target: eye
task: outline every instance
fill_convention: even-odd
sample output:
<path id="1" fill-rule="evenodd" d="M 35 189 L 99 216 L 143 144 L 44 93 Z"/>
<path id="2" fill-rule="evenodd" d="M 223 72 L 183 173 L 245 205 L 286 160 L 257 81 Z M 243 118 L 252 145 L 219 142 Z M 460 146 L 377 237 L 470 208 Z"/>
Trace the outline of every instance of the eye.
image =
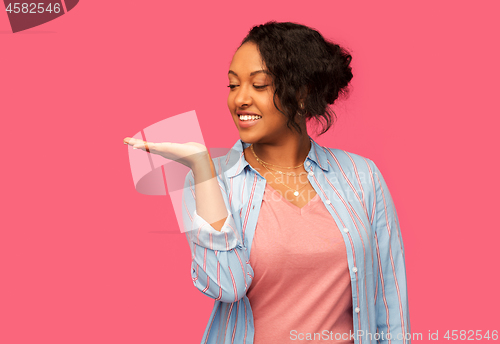
<path id="1" fill-rule="evenodd" d="M 254 85 L 254 88 L 259 89 L 263 89 L 267 87 L 269 85 Z M 238 86 L 240 85 L 231 85 L 231 84 L 226 87 L 229 87 L 231 89 L 233 89 Z"/>

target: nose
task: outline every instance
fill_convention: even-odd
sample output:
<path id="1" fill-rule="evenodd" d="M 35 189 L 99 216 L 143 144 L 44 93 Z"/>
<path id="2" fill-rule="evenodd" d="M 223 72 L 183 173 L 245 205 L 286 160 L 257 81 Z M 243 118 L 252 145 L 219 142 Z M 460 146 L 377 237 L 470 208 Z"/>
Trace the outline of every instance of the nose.
<path id="1" fill-rule="evenodd" d="M 234 97 L 235 105 L 239 108 L 247 107 L 252 104 L 252 99 L 249 91 L 247 87 L 243 86 L 241 86 L 237 88 L 235 98 Z"/>

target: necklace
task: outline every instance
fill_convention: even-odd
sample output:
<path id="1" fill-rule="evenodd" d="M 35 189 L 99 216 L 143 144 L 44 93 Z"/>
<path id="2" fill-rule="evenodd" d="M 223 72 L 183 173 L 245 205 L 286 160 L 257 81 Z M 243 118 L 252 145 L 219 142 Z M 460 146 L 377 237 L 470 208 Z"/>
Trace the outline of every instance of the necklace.
<path id="1" fill-rule="evenodd" d="M 289 169 L 293 169 L 301 167 L 303 164 L 303 163 L 295 167 L 284 167 L 276 165 L 275 165 L 265 162 L 259 158 L 257 156 L 255 152 L 254 151 L 253 145 L 252 143 L 250 147 L 254 156 L 258 162 L 266 164 L 272 166 L 283 168 Z"/>
<path id="2" fill-rule="evenodd" d="M 277 170 L 276 170 L 272 168 L 268 167 L 268 169 L 272 170 L 279 173 L 280 174 L 284 175 L 293 176 L 295 177 L 308 174 L 307 172 L 302 172 L 298 174 L 292 172 L 286 173 L 288 172 L 284 172 Z M 262 163 L 261 164 L 264 166 Z"/>
<path id="3" fill-rule="evenodd" d="M 304 184 L 303 186 L 296 190 L 290 187 L 281 181 L 278 180 L 278 179 L 270 169 L 265 165 L 269 165 L 288 169 L 297 168 L 303 165 L 303 163 L 295 167 L 283 167 L 265 162 L 257 157 L 256 152 L 255 154 L 253 147 L 253 143 L 250 147 L 254 156 L 259 163 L 265 168 L 275 177 L 276 181 L 277 182 L 283 185 L 294 192 L 292 193 L 296 196 L 299 196 L 299 190 L 300 190 L 308 185 L 308 183 Z M 297 175 L 298 174 L 293 174 L 281 172 L 271 168 L 273 170 L 283 175 L 283 174 L 295 176 L 299 176 L 305 174 L 307 174 L 307 172 L 303 172 Z"/>
<path id="4" fill-rule="evenodd" d="M 308 183 L 304 184 L 303 186 L 296 190 L 290 187 L 277 179 L 277 178 L 265 165 L 261 165 L 264 167 L 275 177 L 276 181 L 277 182 L 284 185 L 284 186 L 293 191 L 294 196 L 299 196 L 299 190 L 300 190 L 308 185 Z"/>

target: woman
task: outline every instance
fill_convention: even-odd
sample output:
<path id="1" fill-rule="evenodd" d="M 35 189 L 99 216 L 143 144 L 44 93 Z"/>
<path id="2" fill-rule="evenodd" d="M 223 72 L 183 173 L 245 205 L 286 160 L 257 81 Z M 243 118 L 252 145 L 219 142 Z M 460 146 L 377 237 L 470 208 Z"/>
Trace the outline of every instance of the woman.
<path id="1" fill-rule="evenodd" d="M 408 343 L 410 329 L 403 244 L 396 210 L 386 184 L 376 165 L 369 159 L 343 150 L 321 147 L 307 133 L 306 120 L 325 121 L 323 133 L 332 125 L 329 107 L 344 92 L 352 77 L 349 54 L 337 45 L 325 40 L 317 31 L 295 23 L 270 22 L 252 28 L 234 55 L 228 71 L 229 85 L 228 107 L 241 137 L 226 156 L 213 159 L 202 144 L 148 143 L 126 137 L 125 143 L 178 161 L 191 168 L 186 178 L 183 196 L 183 221 L 192 254 L 192 275 L 194 286 L 216 301 L 201 343 L 287 343 L 302 339 L 311 342 L 373 343 L 377 342 Z"/>

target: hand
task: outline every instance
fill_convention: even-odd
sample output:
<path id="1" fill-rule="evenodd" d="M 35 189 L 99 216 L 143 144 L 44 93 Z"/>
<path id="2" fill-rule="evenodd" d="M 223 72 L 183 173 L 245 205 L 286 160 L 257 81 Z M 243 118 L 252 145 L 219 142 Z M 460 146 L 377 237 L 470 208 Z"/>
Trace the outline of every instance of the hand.
<path id="1" fill-rule="evenodd" d="M 174 160 L 192 169 L 198 161 L 206 161 L 209 156 L 207 148 L 201 144 L 193 142 L 184 143 L 184 144 L 169 142 L 154 143 L 128 137 L 126 137 L 123 142 L 132 146 L 136 149 L 141 149 L 148 152 L 159 155 L 167 159 Z"/>

